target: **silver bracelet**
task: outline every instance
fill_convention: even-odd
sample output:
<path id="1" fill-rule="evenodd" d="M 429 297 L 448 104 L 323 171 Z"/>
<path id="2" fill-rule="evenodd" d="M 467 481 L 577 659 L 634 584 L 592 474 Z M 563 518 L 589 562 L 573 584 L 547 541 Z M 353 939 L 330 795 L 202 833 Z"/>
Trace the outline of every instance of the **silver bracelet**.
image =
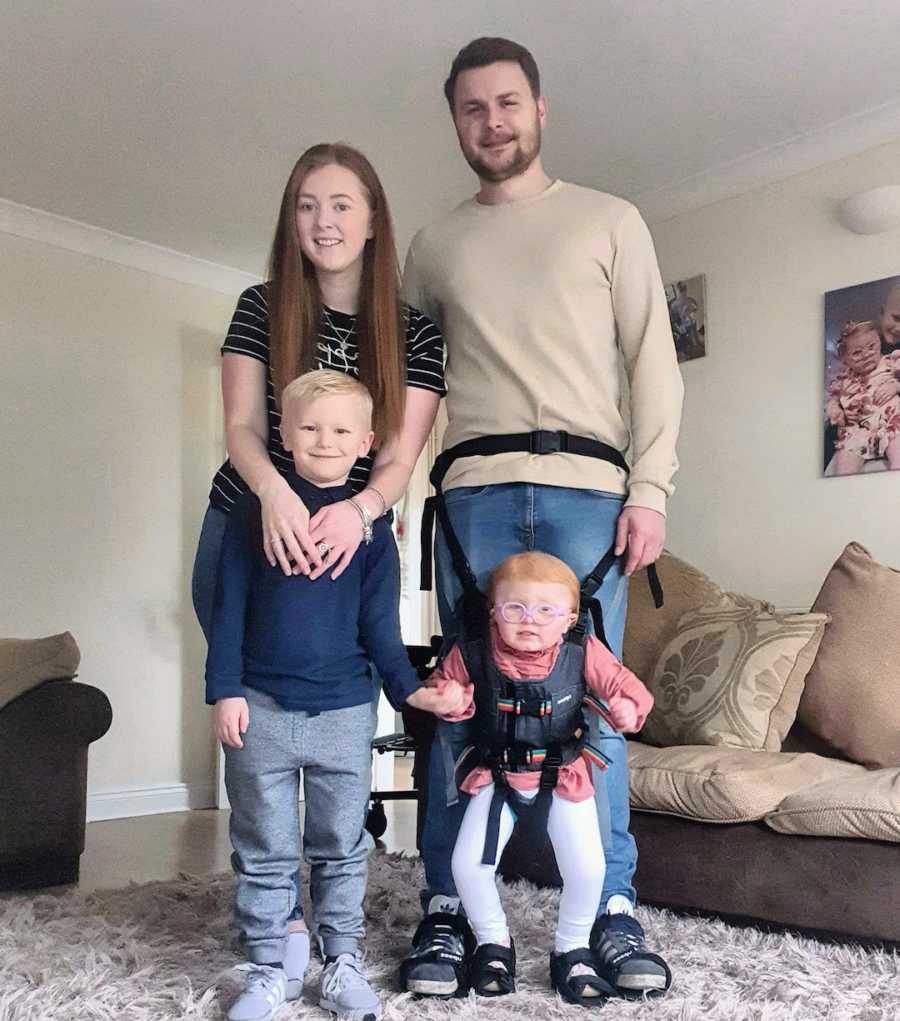
<path id="1" fill-rule="evenodd" d="M 364 505 L 357 503 L 355 499 L 351 498 L 347 500 L 354 507 L 361 518 L 362 524 L 362 537 L 365 544 L 367 545 L 371 543 L 373 539 L 372 519 L 370 514 Z"/>
<path id="2" fill-rule="evenodd" d="M 381 511 L 376 516 L 376 518 L 384 515 L 387 511 L 387 507 L 385 499 L 382 493 L 378 489 L 371 485 L 367 485 L 366 489 L 374 493 L 378 498 L 381 504 Z"/>

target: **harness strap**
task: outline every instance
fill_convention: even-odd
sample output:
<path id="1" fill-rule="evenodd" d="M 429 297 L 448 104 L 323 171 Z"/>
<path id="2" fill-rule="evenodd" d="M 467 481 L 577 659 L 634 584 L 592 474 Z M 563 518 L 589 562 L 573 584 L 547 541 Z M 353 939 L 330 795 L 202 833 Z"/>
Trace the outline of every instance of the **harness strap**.
<path id="1" fill-rule="evenodd" d="M 460 458 L 520 451 L 538 455 L 561 452 L 605 460 L 627 473 L 628 465 L 621 453 L 609 445 L 593 439 L 570 434 L 565 431 L 536 430 L 532 432 L 478 437 L 457 444 L 438 455 L 429 476 L 436 493 L 425 501 L 421 532 L 420 589 L 430 591 L 433 584 L 433 536 L 435 515 L 439 519 L 455 571 L 463 590 L 463 616 L 471 634 L 480 634 L 484 623 L 485 599 L 477 586 L 477 580 L 450 521 L 442 490 L 443 479 L 452 463 Z M 600 604 L 594 597 L 610 568 L 617 558 L 613 544 L 584 580 L 580 593 L 580 610 L 578 622 L 569 632 L 569 640 L 583 642 L 587 630 L 588 612 L 592 617 L 595 635 L 608 647 Z M 647 578 L 655 606 L 659 609 L 663 604 L 663 594 L 655 564 L 647 567 Z"/>
<path id="2" fill-rule="evenodd" d="M 447 471 L 454 460 L 467 457 L 492 455 L 511 452 L 525 452 L 538 455 L 554 453 L 569 453 L 606 460 L 627 473 L 629 468 L 621 452 L 606 443 L 590 438 L 571 434 L 565 431 L 538 430 L 530 432 L 484 436 L 463 441 L 438 455 L 430 476 L 433 485 L 438 489 Z"/>
<path id="3" fill-rule="evenodd" d="M 440 522 L 456 573 L 462 585 L 465 599 L 471 601 L 470 590 L 478 591 L 476 580 L 463 550 L 450 524 L 443 498 L 442 482 L 451 464 L 459 458 L 493 455 L 510 452 L 526 452 L 539 455 L 559 452 L 576 454 L 608 461 L 627 473 L 628 465 L 621 453 L 609 445 L 593 439 L 570 434 L 565 431 L 536 430 L 532 432 L 483 436 L 464 441 L 438 454 L 429 476 L 436 495 L 426 500 L 422 518 L 420 588 L 425 591 L 431 590 L 433 582 L 432 561 L 434 520 L 436 515 Z"/>
<path id="4" fill-rule="evenodd" d="M 492 771 L 494 780 L 494 790 L 489 810 L 485 834 L 485 840 L 481 862 L 484 865 L 492 866 L 496 864 L 499 840 L 500 822 L 504 805 L 508 803 L 510 794 L 510 789 L 501 770 L 495 767 Z"/>
<path id="5" fill-rule="evenodd" d="M 547 749 L 541 770 L 538 793 L 532 802 L 516 796 L 500 766 L 493 764 L 492 771 L 494 789 L 488 815 L 481 864 L 492 866 L 496 864 L 499 841 L 500 822 L 504 804 L 516 804 L 514 811 L 517 816 L 527 814 L 531 827 L 546 832 L 553 791 L 558 781 L 559 769 L 563 763 L 562 746 L 556 743 Z"/>

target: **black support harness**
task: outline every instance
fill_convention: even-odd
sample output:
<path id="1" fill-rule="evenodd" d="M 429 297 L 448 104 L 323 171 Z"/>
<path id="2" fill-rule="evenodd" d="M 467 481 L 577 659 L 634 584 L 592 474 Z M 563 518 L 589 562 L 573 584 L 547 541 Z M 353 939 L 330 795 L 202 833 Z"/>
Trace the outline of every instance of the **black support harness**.
<path id="1" fill-rule="evenodd" d="M 583 706 L 610 720 L 606 703 L 586 691 L 584 676 L 584 644 L 590 612 L 596 636 L 608 647 L 601 606 L 595 595 L 616 558 L 613 543 L 581 583 L 577 623 L 569 631 L 551 674 L 541 680 L 515 680 L 499 672 L 490 653 L 487 623 L 488 605 L 450 521 L 441 485 L 451 464 L 460 458 L 520 451 L 540 455 L 563 452 L 605 460 L 627 473 L 629 466 L 620 452 L 600 441 L 567 433 L 542 431 L 481 437 L 460 443 L 438 455 L 429 477 L 436 493 L 426 500 L 422 528 L 421 589 L 431 590 L 434 517 L 438 518 L 463 592 L 456 612 L 461 634 L 459 645 L 467 671 L 475 683 L 475 741 L 455 764 L 448 743 L 443 748 L 448 786 L 448 805 L 456 801 L 458 784 L 476 765 L 491 768 L 495 789 L 490 809 L 482 863 L 495 864 L 503 804 L 510 803 L 517 815 L 527 812 L 533 824 L 545 827 L 559 768 L 584 753 L 603 770 L 609 763 L 601 751 L 587 744 Z M 507 772 L 540 771 L 539 794 L 530 802 L 516 795 L 507 782 Z M 646 571 L 655 606 L 662 606 L 663 594 L 654 564 Z"/>

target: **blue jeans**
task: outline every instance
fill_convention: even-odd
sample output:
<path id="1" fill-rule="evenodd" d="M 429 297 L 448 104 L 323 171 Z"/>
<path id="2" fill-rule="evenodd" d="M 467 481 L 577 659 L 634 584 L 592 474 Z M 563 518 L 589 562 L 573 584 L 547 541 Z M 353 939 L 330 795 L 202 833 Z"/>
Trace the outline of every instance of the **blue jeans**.
<path id="1" fill-rule="evenodd" d="M 199 623 L 208 643 L 211 625 L 221 548 L 228 518 L 227 513 L 209 505 L 204 517 L 192 572 L 192 602 Z"/>
<path id="2" fill-rule="evenodd" d="M 450 489 L 445 495 L 449 517 L 481 589 L 485 591 L 490 571 L 509 555 L 526 550 L 539 550 L 560 557 L 582 580 L 612 544 L 624 497 L 606 492 L 517 483 Z M 625 739 L 596 714 L 588 713 L 589 740 L 611 760 L 607 771 L 591 767 L 606 864 L 602 909 L 611 895 L 620 894 L 636 901 L 632 883 L 637 857 L 636 845 L 629 831 L 629 788 Z M 467 799 L 462 793 L 458 804 L 446 806 L 447 779 L 439 739 L 433 743 L 429 766 L 428 802 L 422 837 L 422 854 L 426 878 L 425 905 L 434 894 L 457 895 L 449 863 Z M 627 603 L 627 580 L 621 575 L 621 561 L 614 563 L 597 594 L 602 607 L 605 630 L 612 651 L 621 658 Z M 453 609 L 462 591 L 453 568 L 448 549 L 439 528 L 435 548 L 438 606 L 444 636 L 453 636 L 456 631 Z M 440 723 L 440 727 L 456 758 L 466 744 L 467 724 Z"/>

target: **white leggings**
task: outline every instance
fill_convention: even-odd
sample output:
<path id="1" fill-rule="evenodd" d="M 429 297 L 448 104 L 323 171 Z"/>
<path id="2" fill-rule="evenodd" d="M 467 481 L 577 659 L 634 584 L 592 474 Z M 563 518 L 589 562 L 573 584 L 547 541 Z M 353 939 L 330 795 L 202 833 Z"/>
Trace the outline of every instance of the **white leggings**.
<path id="1" fill-rule="evenodd" d="M 564 800 L 553 793 L 548 822 L 548 831 L 563 882 L 555 943 L 555 949 L 560 953 L 588 946 L 589 936 L 601 899 L 605 868 L 605 861 L 594 798 L 576 802 Z M 459 832 L 452 857 L 452 870 L 456 886 L 478 943 L 507 943 L 510 934 L 495 882 L 496 865 L 481 864 L 488 816 L 495 785 L 489 784 L 470 799 Z M 498 861 L 513 831 L 515 818 L 509 804 L 504 804 L 501 817 L 497 856 Z M 528 799 L 536 797 L 538 791 L 518 792 Z"/>

